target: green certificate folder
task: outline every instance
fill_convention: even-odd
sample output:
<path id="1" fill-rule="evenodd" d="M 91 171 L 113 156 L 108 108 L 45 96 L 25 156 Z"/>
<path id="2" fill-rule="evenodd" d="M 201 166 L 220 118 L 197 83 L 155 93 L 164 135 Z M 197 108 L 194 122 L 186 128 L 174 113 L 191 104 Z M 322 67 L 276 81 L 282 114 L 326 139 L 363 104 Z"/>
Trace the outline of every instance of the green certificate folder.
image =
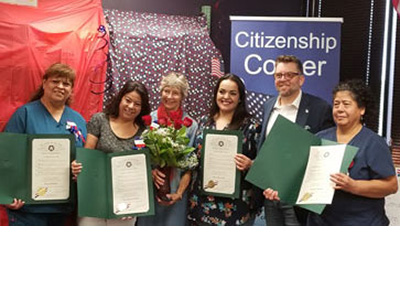
<path id="1" fill-rule="evenodd" d="M 322 140 L 294 123 L 279 115 L 266 140 L 260 150 L 253 164 L 246 177 L 247 181 L 262 189 L 271 188 L 279 192 L 279 197 L 285 202 L 293 205 L 295 204 L 301 187 L 309 156 L 310 146 L 329 145 L 336 144 L 335 142 Z M 342 163 L 341 171 L 346 173 L 347 169 L 358 150 L 356 147 L 347 145 Z M 310 204 L 308 205 L 299 205 L 302 207 L 320 214 L 326 205 L 318 204 Z"/>
<path id="2" fill-rule="evenodd" d="M 240 196 L 240 191 L 241 173 L 236 167 L 234 160 L 234 155 L 242 152 L 242 146 L 243 134 L 241 131 L 217 130 L 205 129 L 203 135 L 204 134 L 201 157 L 201 171 L 202 193 L 206 195 L 211 195 L 224 197 L 239 198 Z"/>
<path id="3" fill-rule="evenodd" d="M 13 198 L 18 198 L 23 200 L 27 204 L 44 204 L 65 203 L 71 200 L 72 190 L 70 164 L 75 154 L 75 143 L 73 135 L 52 135 L 48 134 L 38 135 L 32 135 L 12 133 L 0 133 L 0 204 L 9 204 L 13 202 Z"/>
<path id="4" fill-rule="evenodd" d="M 129 151 L 107 154 L 99 150 L 85 149 L 77 149 L 77 161 L 83 164 L 82 172 L 78 176 L 78 215 L 82 217 L 86 216 L 93 217 L 110 219 L 131 216 L 139 216 L 154 215 L 154 206 L 153 185 L 148 150 L 144 149 L 136 151 Z"/>

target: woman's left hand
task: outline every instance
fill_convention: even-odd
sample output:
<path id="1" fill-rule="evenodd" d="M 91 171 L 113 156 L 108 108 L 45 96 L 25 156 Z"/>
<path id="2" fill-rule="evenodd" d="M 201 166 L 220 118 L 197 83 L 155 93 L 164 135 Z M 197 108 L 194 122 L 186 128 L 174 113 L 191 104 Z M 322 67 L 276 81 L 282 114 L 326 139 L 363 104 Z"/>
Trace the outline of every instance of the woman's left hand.
<path id="1" fill-rule="evenodd" d="M 354 192 L 356 181 L 347 175 L 342 173 L 334 173 L 336 174 L 331 174 L 330 177 L 331 181 L 335 184 L 334 187 L 334 189 L 338 190 L 342 190 L 348 192 Z"/>
<path id="2" fill-rule="evenodd" d="M 21 209 L 24 205 L 25 203 L 24 201 L 20 199 L 14 198 L 12 204 L 9 204 L 3 205 L 7 208 L 11 210 L 17 210 Z"/>
<path id="3" fill-rule="evenodd" d="M 181 200 L 182 200 L 182 194 L 178 193 L 174 193 L 172 194 L 168 194 L 165 196 L 171 200 L 169 201 L 164 201 L 157 197 L 156 198 L 158 203 L 162 204 L 160 205 L 169 206 L 174 205 L 175 203 Z"/>
<path id="4" fill-rule="evenodd" d="M 152 175 L 153 181 L 157 189 L 159 189 L 164 183 L 166 175 L 159 170 L 158 169 L 154 169 L 153 171 L 152 169 Z"/>
<path id="5" fill-rule="evenodd" d="M 71 164 L 72 176 L 74 177 L 72 177 L 74 181 L 77 181 L 77 176 L 81 173 L 82 169 L 82 163 L 79 163 L 75 160 L 73 160 Z"/>
<path id="6" fill-rule="evenodd" d="M 245 155 L 243 154 L 236 154 L 234 158 L 237 168 L 241 171 L 245 171 L 249 169 L 252 165 L 252 160 Z"/>

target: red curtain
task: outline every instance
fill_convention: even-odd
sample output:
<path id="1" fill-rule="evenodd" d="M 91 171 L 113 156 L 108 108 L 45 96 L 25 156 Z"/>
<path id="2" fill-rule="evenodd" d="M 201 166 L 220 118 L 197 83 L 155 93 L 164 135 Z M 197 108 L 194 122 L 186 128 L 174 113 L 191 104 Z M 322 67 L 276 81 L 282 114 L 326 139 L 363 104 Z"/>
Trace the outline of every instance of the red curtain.
<path id="1" fill-rule="evenodd" d="M 0 226 L 7 226 L 8 224 L 8 218 L 7 213 L 4 207 L 0 205 Z"/>
<path id="2" fill-rule="evenodd" d="M 88 120 L 92 114 L 102 110 L 103 99 L 102 92 L 104 88 L 105 74 L 107 65 L 108 37 L 100 31 L 101 25 L 106 26 L 102 8 L 101 0 L 72 0 L 68 1 L 50 0 L 40 0 L 37 8 L 0 3 L 0 76 L 1 80 L 0 89 L 0 131 L 2 131 L 9 118 L 16 109 L 25 103 L 40 84 L 43 73 L 50 65 L 56 62 L 68 63 L 77 71 L 77 78 L 74 89 L 74 100 L 72 107 L 79 112 Z"/>
<path id="3" fill-rule="evenodd" d="M 1 80 L 0 89 L 0 131 L 2 131 L 13 112 L 19 107 L 27 102 L 30 96 L 40 84 L 44 72 L 52 63 L 59 62 L 70 64 L 78 73 L 74 89 L 74 100 L 72 107 L 79 112 L 88 120 L 94 112 L 102 111 L 104 83 L 106 75 L 108 44 L 108 38 L 102 26 L 106 25 L 100 0 L 71 0 L 67 1 L 51 0 L 40 0 L 37 8 L 0 3 L 0 76 Z M 0 206 L 0 225 L 8 225 L 7 215 L 4 208 Z"/>

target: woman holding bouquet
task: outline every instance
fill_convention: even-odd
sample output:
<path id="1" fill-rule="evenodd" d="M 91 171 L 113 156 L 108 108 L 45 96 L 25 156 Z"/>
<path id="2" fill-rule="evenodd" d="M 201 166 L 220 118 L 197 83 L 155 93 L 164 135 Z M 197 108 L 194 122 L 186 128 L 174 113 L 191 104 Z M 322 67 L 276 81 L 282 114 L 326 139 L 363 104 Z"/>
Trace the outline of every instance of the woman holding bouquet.
<path id="1" fill-rule="evenodd" d="M 244 136 L 243 143 L 242 154 L 236 154 L 234 159 L 236 164 L 237 169 L 244 173 L 249 169 L 256 154 L 256 124 L 247 111 L 245 104 L 245 86 L 239 77 L 233 74 L 226 74 L 219 79 L 214 91 L 214 95 L 211 108 L 208 116 L 204 116 L 199 123 L 199 128 L 197 131 L 194 146 L 199 158 L 203 141 L 203 133 L 204 129 L 228 130 L 238 130 L 242 131 Z M 193 185 L 193 190 L 189 198 L 189 211 L 188 218 L 192 225 L 252 225 L 254 220 L 255 210 L 256 206 L 251 196 L 251 185 L 243 180 L 245 174 L 242 174 L 241 191 L 240 199 L 202 195 L 201 190 L 201 186 L 200 171 L 197 171 Z"/>
<path id="2" fill-rule="evenodd" d="M 145 86 L 140 82 L 129 80 L 124 85 L 115 98 L 113 98 L 104 111 L 93 115 L 87 125 L 88 133 L 85 148 L 101 150 L 106 153 L 118 152 L 131 150 L 135 145 L 135 141 L 142 133 L 145 127 L 142 116 L 149 114 L 150 108 L 148 92 Z M 111 219 L 105 219 L 90 217 L 83 217 L 78 220 L 78 225 L 83 226 L 103 226 L 111 225 L 115 226 L 134 225 L 136 220 L 131 218 Z M 82 171 L 82 164 L 75 161 L 72 164 L 72 172 L 75 177 Z"/>
<path id="3" fill-rule="evenodd" d="M 138 223 L 139 226 L 174 226 L 182 226 L 186 224 L 187 202 L 186 190 L 191 180 L 191 171 L 172 168 L 169 176 L 170 182 L 170 193 L 166 195 L 166 198 L 162 199 L 156 195 L 155 215 L 146 217 L 139 218 Z M 190 140 L 188 146 L 192 146 L 194 141 L 194 135 L 197 129 L 197 124 L 182 108 L 183 101 L 187 95 L 189 86 L 187 80 L 184 75 L 174 72 L 172 72 L 162 78 L 161 85 L 161 103 L 158 109 L 151 113 L 152 122 L 162 125 L 181 123 L 185 120 L 185 124 L 187 128 L 186 135 Z M 161 188 L 167 176 L 158 169 L 153 169 L 153 179 L 157 190 Z"/>

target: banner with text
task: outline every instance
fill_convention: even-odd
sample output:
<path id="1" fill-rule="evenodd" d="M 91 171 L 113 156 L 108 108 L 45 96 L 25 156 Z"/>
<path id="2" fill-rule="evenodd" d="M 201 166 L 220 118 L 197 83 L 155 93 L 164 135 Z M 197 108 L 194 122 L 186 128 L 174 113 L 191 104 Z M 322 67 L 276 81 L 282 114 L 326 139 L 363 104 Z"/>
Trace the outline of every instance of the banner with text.
<path id="1" fill-rule="evenodd" d="M 38 5 L 37 0 L 0 0 L 0 2 L 12 4 L 19 5 L 30 6 L 37 7 Z"/>
<path id="2" fill-rule="evenodd" d="M 331 103 L 332 88 L 339 82 L 340 58 L 340 39 L 342 18 L 309 18 L 279 17 L 245 17 L 231 16 L 232 25 L 231 48 L 231 72 L 239 76 L 244 80 L 247 90 L 271 96 L 277 94 L 273 79 L 275 58 L 280 55 L 295 55 L 303 62 L 304 74 L 306 78 L 303 90 L 308 93 L 315 95 Z"/>

